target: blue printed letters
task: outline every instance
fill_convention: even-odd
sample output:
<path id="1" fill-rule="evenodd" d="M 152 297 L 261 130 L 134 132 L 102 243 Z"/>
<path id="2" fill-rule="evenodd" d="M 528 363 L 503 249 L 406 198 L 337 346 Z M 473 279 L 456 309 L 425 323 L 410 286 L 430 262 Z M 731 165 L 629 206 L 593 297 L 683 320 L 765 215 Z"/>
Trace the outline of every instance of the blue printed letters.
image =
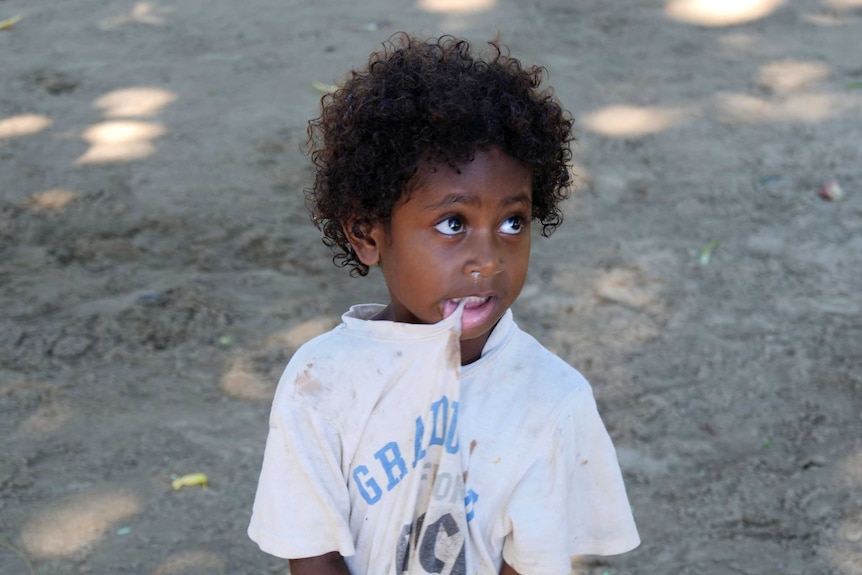
<path id="1" fill-rule="evenodd" d="M 432 403 L 425 419 L 421 416 L 416 418 L 413 446 L 413 460 L 409 469 L 415 469 L 418 463 L 426 457 L 428 447 L 441 446 L 450 454 L 456 454 L 459 450 L 458 431 L 457 427 L 459 405 L 457 401 L 451 401 L 444 395 L 438 400 Z M 397 441 L 390 441 L 374 453 L 376 463 L 373 467 L 377 472 L 372 472 L 367 465 L 361 464 L 356 466 L 352 473 L 352 477 L 362 498 L 371 506 L 381 499 L 383 492 L 381 485 L 385 484 L 387 493 L 395 488 L 408 473 L 408 467 Z"/>

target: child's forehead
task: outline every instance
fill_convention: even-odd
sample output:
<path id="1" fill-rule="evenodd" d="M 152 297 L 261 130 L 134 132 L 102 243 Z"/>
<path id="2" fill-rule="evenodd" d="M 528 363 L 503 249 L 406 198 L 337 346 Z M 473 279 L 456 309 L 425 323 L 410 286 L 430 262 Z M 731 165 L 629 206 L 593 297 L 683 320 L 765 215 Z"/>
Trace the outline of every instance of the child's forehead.
<path id="1" fill-rule="evenodd" d="M 410 178 L 406 187 L 407 192 L 426 183 L 430 179 L 441 174 L 455 176 L 463 172 L 463 169 L 472 162 L 474 158 L 472 157 L 468 159 L 460 161 L 427 159 L 419 161 L 416 170 Z"/>
<path id="2" fill-rule="evenodd" d="M 460 161 L 440 158 L 426 157 L 419 161 L 417 167 L 406 183 L 396 204 L 404 203 L 410 199 L 415 191 L 426 186 L 436 176 L 443 174 L 450 176 L 457 176 L 475 158 L 471 157 Z"/>
<path id="3" fill-rule="evenodd" d="M 424 195 L 447 195 L 455 193 L 458 197 L 466 197 L 480 189 L 490 187 L 506 193 L 509 197 L 518 197 L 529 203 L 531 199 L 532 177 L 527 166 L 503 152 L 498 147 L 492 147 L 486 150 L 479 150 L 469 158 L 460 162 L 446 161 L 426 161 L 419 166 L 409 181 L 397 203 L 402 204 L 408 201 L 418 193 Z M 469 190 L 473 192 L 464 193 Z"/>

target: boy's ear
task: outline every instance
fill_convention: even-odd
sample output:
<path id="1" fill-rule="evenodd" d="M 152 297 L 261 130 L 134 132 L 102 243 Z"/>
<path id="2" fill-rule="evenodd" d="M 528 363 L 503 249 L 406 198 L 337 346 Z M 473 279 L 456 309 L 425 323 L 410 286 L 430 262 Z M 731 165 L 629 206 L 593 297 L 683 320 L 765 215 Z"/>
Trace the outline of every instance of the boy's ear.
<path id="1" fill-rule="evenodd" d="M 359 260 L 367 266 L 371 267 L 379 264 L 380 260 L 380 245 L 383 240 L 382 228 L 382 224 L 378 223 L 373 224 L 367 220 L 359 219 L 348 221 L 342 224 L 342 228 L 351 246 L 356 253 Z"/>

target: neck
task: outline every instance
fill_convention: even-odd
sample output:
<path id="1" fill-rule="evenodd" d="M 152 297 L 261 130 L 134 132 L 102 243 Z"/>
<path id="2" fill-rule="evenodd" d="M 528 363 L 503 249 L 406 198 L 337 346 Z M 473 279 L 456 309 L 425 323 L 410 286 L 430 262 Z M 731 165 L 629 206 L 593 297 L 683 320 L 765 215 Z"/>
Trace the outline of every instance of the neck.
<path id="1" fill-rule="evenodd" d="M 460 344 L 461 360 L 461 365 L 467 365 L 474 362 L 479 359 L 490 335 L 490 331 L 479 337 L 467 340 L 461 340 Z"/>

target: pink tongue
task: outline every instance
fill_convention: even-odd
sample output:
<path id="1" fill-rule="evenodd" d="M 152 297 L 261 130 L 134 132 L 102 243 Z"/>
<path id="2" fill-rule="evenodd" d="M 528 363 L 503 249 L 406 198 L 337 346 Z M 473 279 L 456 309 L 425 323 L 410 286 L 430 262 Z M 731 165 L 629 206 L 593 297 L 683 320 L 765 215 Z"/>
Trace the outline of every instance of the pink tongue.
<path id="1" fill-rule="evenodd" d="M 444 307 L 443 314 L 444 318 L 447 318 L 453 314 L 457 308 L 458 305 L 459 304 L 452 300 L 446 300 L 444 303 Z"/>

